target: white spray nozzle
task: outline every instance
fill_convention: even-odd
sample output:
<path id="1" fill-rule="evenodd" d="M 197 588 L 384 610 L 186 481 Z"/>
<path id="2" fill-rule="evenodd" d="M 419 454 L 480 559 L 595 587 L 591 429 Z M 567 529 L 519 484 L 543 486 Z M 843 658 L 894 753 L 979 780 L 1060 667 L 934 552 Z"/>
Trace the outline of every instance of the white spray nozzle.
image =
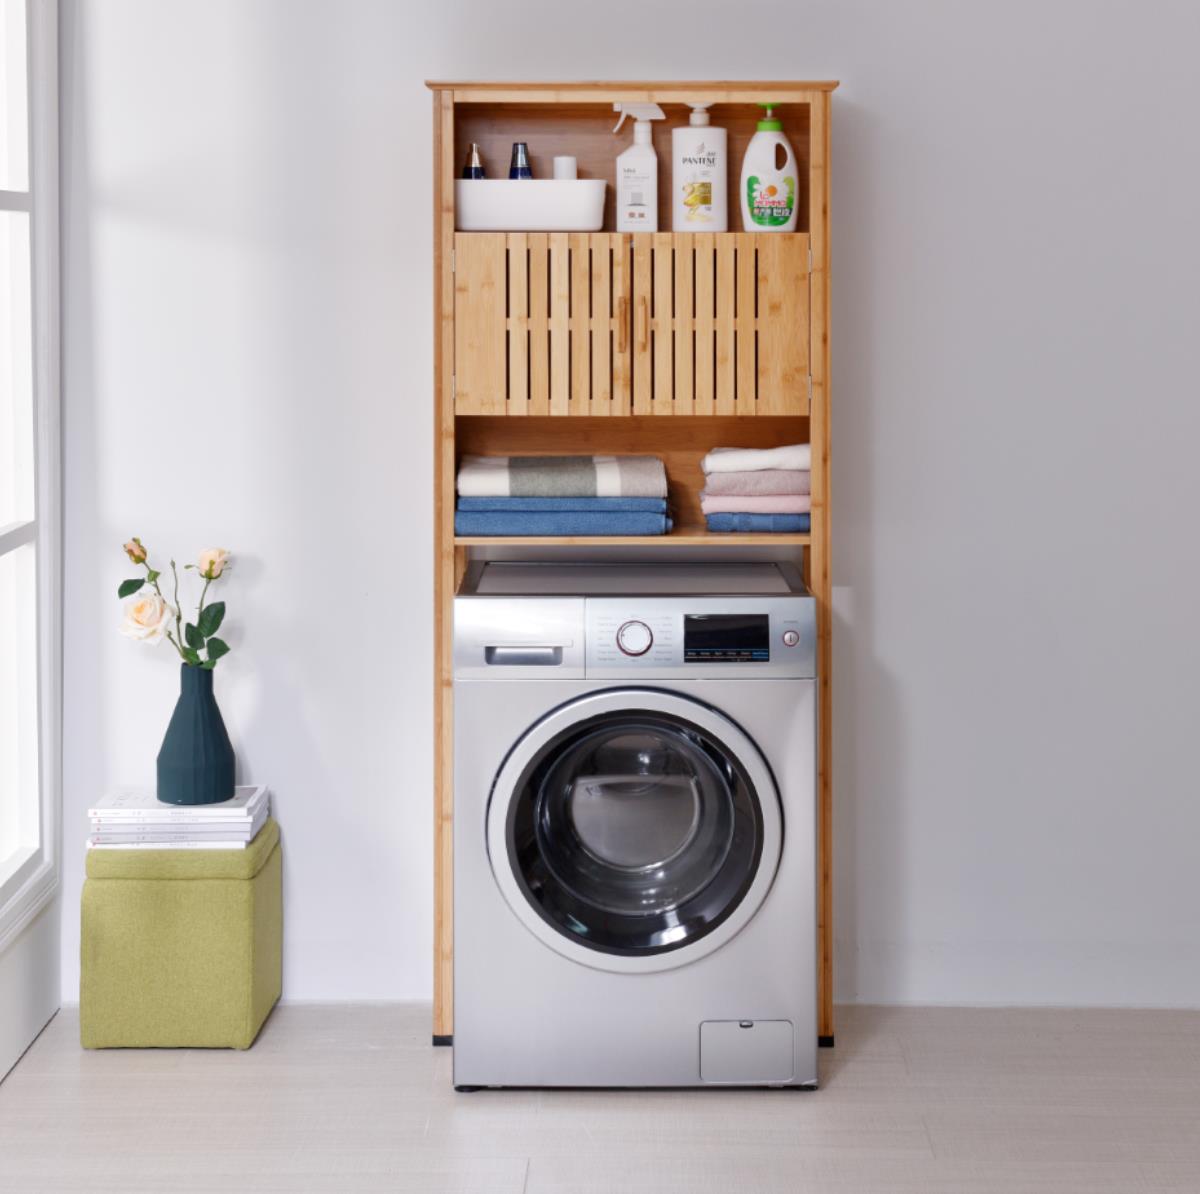
<path id="1" fill-rule="evenodd" d="M 619 131 L 626 117 L 632 115 L 636 122 L 646 122 L 658 119 L 665 119 L 665 114 L 659 105 L 651 103 L 631 103 L 615 102 L 613 106 L 614 111 L 620 112 L 621 116 L 613 131 Z"/>

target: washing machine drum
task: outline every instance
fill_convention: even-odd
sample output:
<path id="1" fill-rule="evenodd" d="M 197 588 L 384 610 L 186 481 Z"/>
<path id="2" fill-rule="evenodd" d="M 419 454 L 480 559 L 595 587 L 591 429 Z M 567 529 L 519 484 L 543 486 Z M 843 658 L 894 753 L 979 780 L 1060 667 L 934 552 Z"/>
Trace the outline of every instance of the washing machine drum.
<path id="1" fill-rule="evenodd" d="M 496 781 L 489 807 L 489 846 L 493 870 L 514 912 L 551 947 L 588 964 L 610 970 L 652 970 L 681 965 L 715 948 L 745 924 L 765 895 L 778 863 L 781 833 L 778 796 L 767 765 L 743 731 L 713 708 L 677 694 L 633 689 L 596 693 L 560 708 L 532 728 L 510 754 Z"/>

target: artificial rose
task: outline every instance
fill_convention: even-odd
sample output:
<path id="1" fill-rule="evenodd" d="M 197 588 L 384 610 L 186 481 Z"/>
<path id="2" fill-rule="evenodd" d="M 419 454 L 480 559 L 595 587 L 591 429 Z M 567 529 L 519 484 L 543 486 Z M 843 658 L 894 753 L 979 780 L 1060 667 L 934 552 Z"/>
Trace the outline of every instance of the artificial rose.
<path id="1" fill-rule="evenodd" d="M 147 558 L 147 553 L 139 538 L 135 537 L 123 545 L 126 553 L 130 560 L 135 564 L 141 564 L 145 562 Z"/>
<path id="2" fill-rule="evenodd" d="M 130 598 L 124 606 L 125 614 L 121 632 L 131 638 L 149 643 L 157 643 L 163 638 L 168 629 L 170 619 L 174 616 L 171 608 L 156 592 Z"/>
<path id="3" fill-rule="evenodd" d="M 202 577 L 208 581 L 220 577 L 229 559 L 229 552 L 224 548 L 203 549 L 198 558 L 198 568 Z"/>

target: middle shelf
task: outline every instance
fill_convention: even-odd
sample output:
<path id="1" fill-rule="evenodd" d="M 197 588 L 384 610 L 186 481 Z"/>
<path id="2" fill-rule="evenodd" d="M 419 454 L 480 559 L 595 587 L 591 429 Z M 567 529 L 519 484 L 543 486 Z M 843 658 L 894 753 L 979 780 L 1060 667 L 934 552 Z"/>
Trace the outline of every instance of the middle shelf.
<path id="1" fill-rule="evenodd" d="M 714 533 L 707 529 L 699 495 L 706 482 L 700 461 L 714 447 L 770 448 L 809 441 L 809 418 L 794 416 L 763 416 L 750 419 L 736 416 L 676 416 L 581 417 L 523 416 L 458 416 L 454 422 L 456 466 L 464 455 L 498 456 L 649 455 L 662 459 L 667 476 L 669 509 L 675 527 L 666 535 L 636 536 L 455 536 L 455 546 L 614 545 L 712 546 L 743 545 L 809 546 L 810 533 Z M 822 511 L 814 510 L 811 517 L 815 528 Z"/>

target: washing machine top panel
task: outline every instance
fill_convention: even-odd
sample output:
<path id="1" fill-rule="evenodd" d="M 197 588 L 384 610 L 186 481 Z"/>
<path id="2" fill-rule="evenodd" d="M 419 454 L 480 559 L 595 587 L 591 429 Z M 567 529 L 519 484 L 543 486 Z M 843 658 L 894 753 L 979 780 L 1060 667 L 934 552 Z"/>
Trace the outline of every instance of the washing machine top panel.
<path id="1" fill-rule="evenodd" d="M 486 562 L 469 591 L 481 596 L 601 596 L 605 595 L 714 596 L 786 595 L 804 592 L 801 584 L 776 563 L 706 564 L 621 564 Z"/>

